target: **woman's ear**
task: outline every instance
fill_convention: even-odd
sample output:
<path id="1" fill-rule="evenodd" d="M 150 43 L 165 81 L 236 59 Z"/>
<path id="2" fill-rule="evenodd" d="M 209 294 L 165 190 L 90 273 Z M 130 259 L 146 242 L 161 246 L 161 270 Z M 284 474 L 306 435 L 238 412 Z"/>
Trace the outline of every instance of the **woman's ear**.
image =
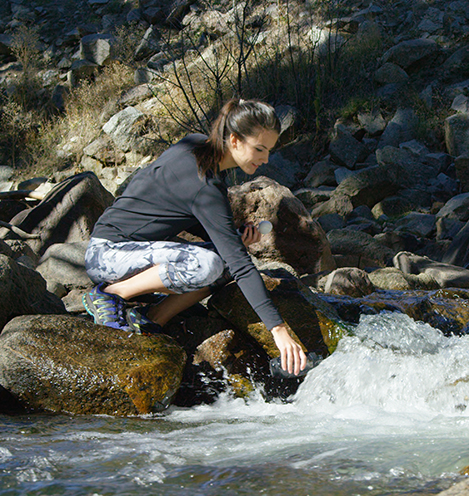
<path id="1" fill-rule="evenodd" d="M 241 140 L 240 139 L 235 133 L 231 133 L 229 138 L 230 142 L 230 145 L 232 149 L 237 149 Z"/>

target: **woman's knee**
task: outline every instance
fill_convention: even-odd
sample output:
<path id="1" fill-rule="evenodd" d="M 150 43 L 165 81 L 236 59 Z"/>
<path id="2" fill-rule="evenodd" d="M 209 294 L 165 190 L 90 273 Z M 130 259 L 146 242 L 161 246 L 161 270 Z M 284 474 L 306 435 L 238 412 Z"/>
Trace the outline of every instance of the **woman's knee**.
<path id="1" fill-rule="evenodd" d="M 218 254 L 205 249 L 202 256 L 199 252 L 198 256 L 192 253 L 184 253 L 176 262 L 167 264 L 165 272 L 166 277 L 172 287 L 170 288 L 178 292 L 188 292 L 208 286 L 217 280 L 223 272 L 224 268 L 224 263 Z"/>

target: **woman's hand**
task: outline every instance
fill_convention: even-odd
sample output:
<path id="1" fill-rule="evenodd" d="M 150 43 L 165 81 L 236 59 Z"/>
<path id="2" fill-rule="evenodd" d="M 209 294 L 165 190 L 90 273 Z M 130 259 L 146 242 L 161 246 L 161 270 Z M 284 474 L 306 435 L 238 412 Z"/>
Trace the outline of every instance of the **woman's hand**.
<path id="1" fill-rule="evenodd" d="M 298 375 L 300 371 L 306 367 L 307 358 L 300 345 L 289 335 L 285 324 L 281 324 L 281 325 L 274 327 L 271 331 L 274 337 L 275 343 L 280 351 L 281 357 L 281 365 L 283 370 L 286 370 L 290 373 L 294 372 L 295 375 Z"/>
<path id="2" fill-rule="evenodd" d="M 258 229 L 255 225 L 251 223 L 247 223 L 244 227 L 244 230 L 241 237 L 243 244 L 247 247 L 248 247 L 252 244 L 259 242 L 262 236 Z"/>

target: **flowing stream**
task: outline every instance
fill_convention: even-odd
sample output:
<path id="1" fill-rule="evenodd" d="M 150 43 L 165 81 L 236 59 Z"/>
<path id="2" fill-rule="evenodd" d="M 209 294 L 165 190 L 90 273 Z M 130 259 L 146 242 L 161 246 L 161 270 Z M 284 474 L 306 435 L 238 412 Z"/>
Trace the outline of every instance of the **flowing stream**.
<path id="1" fill-rule="evenodd" d="M 461 471 L 469 464 L 469 336 L 448 337 L 426 324 L 415 322 L 405 315 L 394 313 L 363 317 L 353 336 L 344 338 L 335 353 L 310 372 L 294 397 L 287 402 L 266 402 L 259 391 L 247 401 L 224 395 L 214 404 L 185 409 L 173 407 L 162 415 L 146 418 L 116 418 L 100 416 L 34 415 L 24 416 L 0 416 L 0 495 L 85 495 L 89 496 L 178 495 L 228 496 L 233 495 L 353 495 L 436 494 L 462 479 Z"/>

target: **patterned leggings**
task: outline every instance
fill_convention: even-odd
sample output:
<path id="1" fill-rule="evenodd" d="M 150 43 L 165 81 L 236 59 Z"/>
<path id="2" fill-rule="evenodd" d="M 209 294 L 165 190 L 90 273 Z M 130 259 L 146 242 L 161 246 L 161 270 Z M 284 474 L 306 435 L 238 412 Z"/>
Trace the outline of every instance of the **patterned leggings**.
<path id="1" fill-rule="evenodd" d="M 98 283 L 105 282 L 112 283 L 124 280 L 154 266 L 159 264 L 159 275 L 165 287 L 175 293 L 181 294 L 193 291 L 208 286 L 217 286 L 221 284 L 219 280 L 227 282 L 226 278 L 222 277 L 225 267 L 221 258 L 216 252 L 212 243 L 181 243 L 166 241 L 144 242 L 112 242 L 104 239 L 92 238 L 88 246 L 85 257 L 87 274 L 93 282 Z"/>

